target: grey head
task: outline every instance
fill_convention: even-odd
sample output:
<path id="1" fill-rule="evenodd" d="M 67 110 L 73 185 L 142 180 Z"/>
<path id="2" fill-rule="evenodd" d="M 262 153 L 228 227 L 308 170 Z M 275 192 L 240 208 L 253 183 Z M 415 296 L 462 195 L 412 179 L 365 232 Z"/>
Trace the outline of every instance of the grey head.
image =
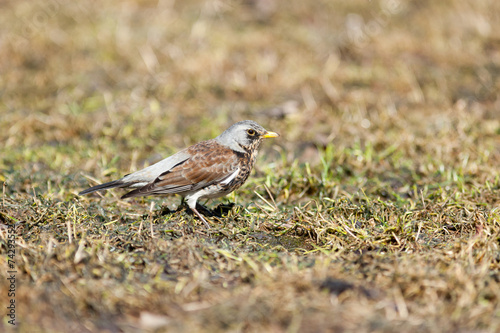
<path id="1" fill-rule="evenodd" d="M 219 143 L 232 149 L 243 153 L 252 151 L 258 148 L 263 139 L 268 138 L 278 137 L 279 134 L 265 130 L 262 126 L 251 120 L 244 120 L 234 124 L 217 137 L 214 139 Z"/>

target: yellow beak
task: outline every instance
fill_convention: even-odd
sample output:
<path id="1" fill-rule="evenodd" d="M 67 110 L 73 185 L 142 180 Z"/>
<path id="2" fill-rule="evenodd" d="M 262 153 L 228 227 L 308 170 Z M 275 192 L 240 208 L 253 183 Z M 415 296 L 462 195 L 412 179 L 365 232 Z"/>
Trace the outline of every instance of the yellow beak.
<path id="1" fill-rule="evenodd" d="M 267 132 L 263 135 L 260 137 L 265 138 L 273 138 L 281 136 L 277 133 L 268 131 L 269 132 Z"/>

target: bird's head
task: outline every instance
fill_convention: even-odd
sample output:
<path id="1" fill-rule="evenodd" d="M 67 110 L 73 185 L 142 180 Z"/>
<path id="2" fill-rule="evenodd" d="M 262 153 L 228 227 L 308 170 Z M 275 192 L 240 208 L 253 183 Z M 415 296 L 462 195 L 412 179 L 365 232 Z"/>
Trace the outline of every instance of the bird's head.
<path id="1" fill-rule="evenodd" d="M 250 120 L 244 120 L 234 124 L 216 138 L 218 142 L 234 150 L 242 152 L 246 152 L 258 149 L 263 139 L 278 137 L 280 134 L 266 130 L 261 126 L 255 122 Z"/>

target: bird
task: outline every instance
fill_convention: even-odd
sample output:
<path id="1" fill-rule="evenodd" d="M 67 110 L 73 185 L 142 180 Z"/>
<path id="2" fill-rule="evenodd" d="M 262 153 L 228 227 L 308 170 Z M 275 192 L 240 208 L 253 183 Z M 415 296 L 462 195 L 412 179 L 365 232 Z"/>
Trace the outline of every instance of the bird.
<path id="1" fill-rule="evenodd" d="M 186 201 L 188 206 L 210 230 L 210 225 L 196 208 L 197 201 L 201 199 L 210 199 L 225 196 L 242 186 L 248 178 L 255 163 L 259 147 L 264 139 L 280 137 L 278 133 L 265 130 L 262 126 L 251 120 L 246 120 L 235 123 L 214 139 L 199 142 L 141 170 L 126 175 L 120 179 L 94 186 L 79 192 L 79 195 L 85 195 L 93 192 L 115 188 L 134 189 L 123 195 L 121 199 L 143 196 L 158 196 L 174 194 L 178 194 Z"/>

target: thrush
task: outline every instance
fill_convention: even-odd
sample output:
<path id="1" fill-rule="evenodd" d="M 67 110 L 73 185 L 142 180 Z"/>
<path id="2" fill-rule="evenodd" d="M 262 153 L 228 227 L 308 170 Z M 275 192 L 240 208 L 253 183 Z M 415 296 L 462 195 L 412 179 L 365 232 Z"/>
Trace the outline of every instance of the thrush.
<path id="1" fill-rule="evenodd" d="M 209 229 L 208 221 L 197 211 L 196 206 L 198 200 L 222 197 L 232 192 L 241 186 L 247 180 L 256 160 L 257 153 L 263 139 L 278 137 L 277 133 L 265 130 L 262 126 L 251 120 L 245 120 L 234 124 L 214 139 L 203 141 L 182 150 L 177 153 L 141 170 L 127 175 L 120 179 L 92 187 L 80 192 L 79 195 L 84 195 L 92 192 L 114 188 L 131 188 L 135 189 L 121 197 L 122 199 L 142 196 L 179 194 L 186 200 L 189 207 Z"/>

